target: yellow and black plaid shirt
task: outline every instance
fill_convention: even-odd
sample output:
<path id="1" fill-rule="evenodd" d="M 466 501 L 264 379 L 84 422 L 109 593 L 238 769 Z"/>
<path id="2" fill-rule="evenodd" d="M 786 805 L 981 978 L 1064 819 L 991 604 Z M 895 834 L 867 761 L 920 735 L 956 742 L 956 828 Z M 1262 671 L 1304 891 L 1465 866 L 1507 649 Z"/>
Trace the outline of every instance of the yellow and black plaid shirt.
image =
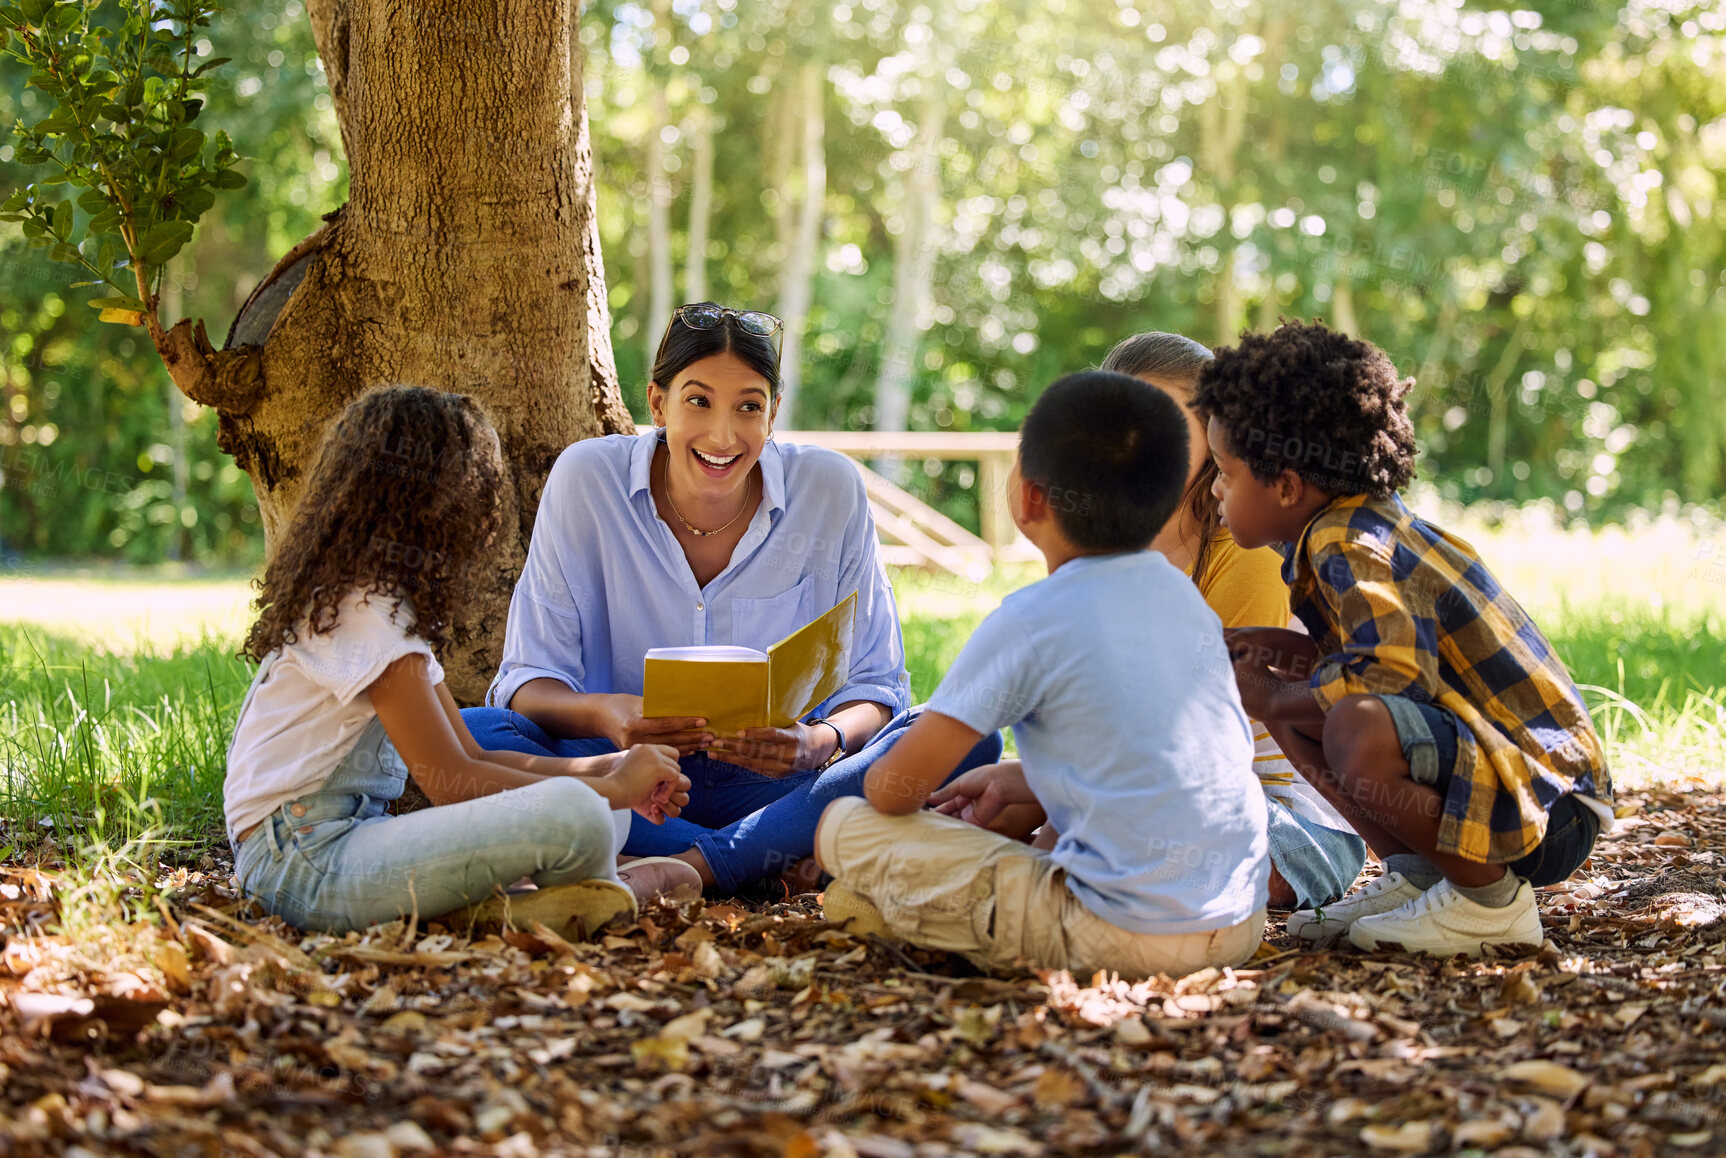
<path id="1" fill-rule="evenodd" d="M 1315 696 L 1326 712 L 1344 695 L 1393 693 L 1448 709 L 1462 721 L 1455 774 L 1447 795 L 1439 839 L 1440 850 L 1484 863 L 1507 863 L 1529 853 L 1543 838 L 1551 805 L 1566 793 L 1577 792 L 1610 802 L 1611 788 L 1601 743 L 1568 670 L 1520 605 L 1502 588 L 1469 545 L 1413 515 L 1397 496 L 1379 501 L 1362 495 L 1337 498 L 1316 514 L 1286 554 L 1283 567 L 1293 610 L 1326 656 L 1310 679 Z"/>

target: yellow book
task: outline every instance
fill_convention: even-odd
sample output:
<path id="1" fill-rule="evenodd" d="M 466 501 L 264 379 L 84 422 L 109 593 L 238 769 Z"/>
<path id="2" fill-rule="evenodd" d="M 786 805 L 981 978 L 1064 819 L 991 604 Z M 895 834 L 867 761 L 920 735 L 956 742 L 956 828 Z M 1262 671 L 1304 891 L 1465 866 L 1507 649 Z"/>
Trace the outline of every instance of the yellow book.
<path id="1" fill-rule="evenodd" d="M 733 734 L 749 727 L 788 727 L 841 688 L 849 676 L 857 597 L 855 591 L 831 609 L 765 651 L 735 646 L 695 646 L 650 649 L 645 656 L 643 715 L 647 717 L 700 717 L 715 734 Z"/>

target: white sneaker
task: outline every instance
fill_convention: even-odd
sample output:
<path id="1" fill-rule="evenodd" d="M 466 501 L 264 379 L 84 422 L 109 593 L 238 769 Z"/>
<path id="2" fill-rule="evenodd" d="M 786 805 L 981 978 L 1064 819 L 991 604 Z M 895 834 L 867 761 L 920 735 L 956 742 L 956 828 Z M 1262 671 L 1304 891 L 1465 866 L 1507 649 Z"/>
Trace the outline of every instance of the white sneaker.
<path id="1" fill-rule="evenodd" d="M 1365 917 L 1395 910 L 1423 894 L 1423 890 L 1393 870 L 1363 886 L 1341 900 L 1327 906 L 1294 911 L 1286 919 L 1286 932 L 1300 940 L 1315 941 L 1347 932 L 1355 922 Z"/>
<path id="2" fill-rule="evenodd" d="M 1489 908 L 1465 897 L 1449 882 L 1444 880 L 1397 910 L 1359 919 L 1350 929 L 1350 940 L 1357 947 L 1370 950 L 1385 945 L 1400 945 L 1406 952 L 1425 953 L 1448 957 L 1459 953 L 1478 958 L 1486 945 L 1522 945 L 1537 949 L 1545 939 L 1532 886 L 1523 879 L 1513 900 L 1503 908 Z"/>

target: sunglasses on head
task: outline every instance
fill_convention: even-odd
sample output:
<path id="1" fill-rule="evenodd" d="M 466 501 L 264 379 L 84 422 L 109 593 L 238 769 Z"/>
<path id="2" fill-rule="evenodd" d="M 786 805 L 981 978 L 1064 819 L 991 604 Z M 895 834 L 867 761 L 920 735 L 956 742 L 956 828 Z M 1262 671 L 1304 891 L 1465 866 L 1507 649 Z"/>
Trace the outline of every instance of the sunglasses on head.
<path id="1" fill-rule="evenodd" d="M 783 331 L 783 321 L 772 314 L 753 310 L 741 311 L 706 303 L 680 306 L 673 313 L 673 321 L 680 322 L 690 329 L 707 330 L 719 327 L 727 316 L 736 319 L 738 326 L 746 332 L 761 337 L 771 337 Z"/>

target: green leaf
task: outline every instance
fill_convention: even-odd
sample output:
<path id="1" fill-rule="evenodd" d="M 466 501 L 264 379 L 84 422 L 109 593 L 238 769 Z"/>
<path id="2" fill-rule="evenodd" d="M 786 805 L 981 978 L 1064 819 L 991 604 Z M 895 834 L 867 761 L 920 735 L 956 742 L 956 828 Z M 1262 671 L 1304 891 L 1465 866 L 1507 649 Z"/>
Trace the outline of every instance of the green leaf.
<path id="1" fill-rule="evenodd" d="M 174 160 L 183 161 L 196 156 L 202 149 L 204 142 L 204 133 L 190 127 L 177 130 L 172 136 L 169 153 Z"/>
<path id="2" fill-rule="evenodd" d="M 105 192 L 98 188 L 91 188 L 82 193 L 77 200 L 78 207 L 91 214 L 99 214 L 110 206 Z"/>
<path id="3" fill-rule="evenodd" d="M 245 187 L 248 182 L 244 175 L 232 169 L 221 169 L 213 173 L 210 180 L 213 187 L 221 189 L 237 189 Z"/>
<path id="4" fill-rule="evenodd" d="M 21 0 L 20 7 L 26 21 L 33 25 L 40 25 L 43 19 L 52 6 L 55 0 Z"/>
<path id="5" fill-rule="evenodd" d="M 74 220 L 73 205 L 69 199 L 58 203 L 53 210 L 52 231 L 55 235 L 63 240 L 68 237 Z"/>
<path id="6" fill-rule="evenodd" d="M 50 246 L 49 255 L 51 260 L 73 264 L 81 264 L 81 255 L 76 247 L 66 242 L 61 242 Z"/>
<path id="7" fill-rule="evenodd" d="M 137 257 L 142 264 L 160 266 L 175 256 L 193 234 L 193 225 L 188 221 L 174 220 L 161 222 L 149 230 L 139 242 Z"/>
<path id="8" fill-rule="evenodd" d="M 215 196 L 209 187 L 198 187 L 185 190 L 178 196 L 178 209 L 181 217 L 189 221 L 194 221 L 201 217 L 214 204 Z"/>
<path id="9" fill-rule="evenodd" d="M 230 62 L 232 58 L 224 57 L 218 57 L 210 60 L 199 66 L 191 75 L 195 77 L 199 76 L 208 70 L 212 69 L 226 63 Z"/>
<path id="10" fill-rule="evenodd" d="M 144 307 L 141 302 L 134 298 L 125 296 L 107 296 L 89 300 L 86 304 L 92 308 L 99 309 L 107 309 L 111 308 L 143 311 Z"/>

